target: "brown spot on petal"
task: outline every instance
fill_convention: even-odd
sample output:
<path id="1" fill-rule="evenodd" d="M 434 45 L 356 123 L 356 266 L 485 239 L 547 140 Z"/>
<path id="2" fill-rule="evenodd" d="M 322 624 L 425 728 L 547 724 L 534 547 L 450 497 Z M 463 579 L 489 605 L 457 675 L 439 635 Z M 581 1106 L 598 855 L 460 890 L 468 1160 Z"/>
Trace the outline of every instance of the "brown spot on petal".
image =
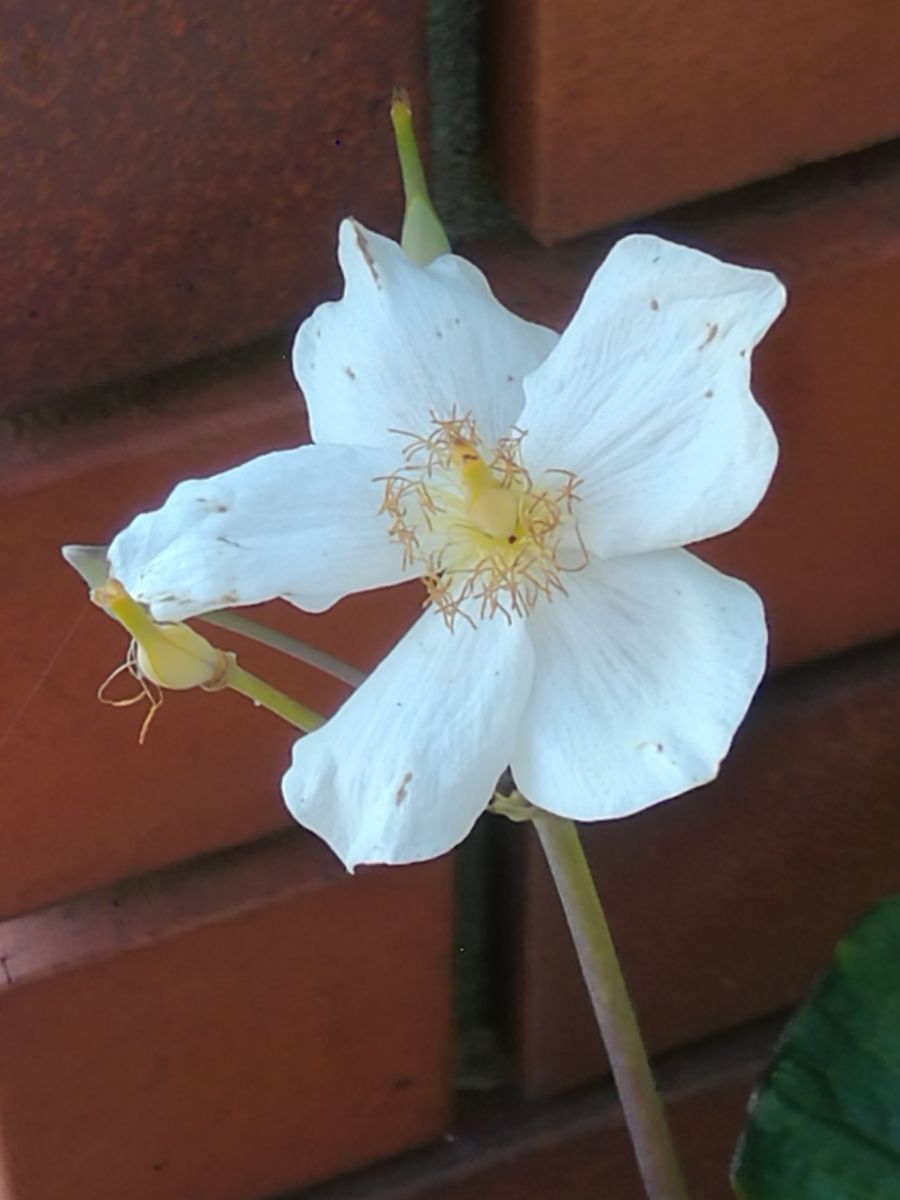
<path id="1" fill-rule="evenodd" d="M 698 349 L 701 349 L 710 344 L 716 336 L 719 328 L 717 323 L 713 323 L 708 325 L 708 332 L 706 338 Z"/>
<path id="2" fill-rule="evenodd" d="M 397 790 L 395 796 L 395 804 L 398 806 L 402 804 L 407 797 L 407 790 L 408 784 L 412 781 L 413 777 L 412 772 L 406 772 L 400 786 Z"/>
<path id="3" fill-rule="evenodd" d="M 706 399 L 712 398 L 714 394 L 713 389 L 709 388 L 704 394 Z"/>
<path id="4" fill-rule="evenodd" d="M 659 303 L 657 299 L 651 298 L 650 302 L 650 306 L 653 311 L 659 311 Z"/>
<path id="5" fill-rule="evenodd" d="M 344 370 L 349 379 L 355 381 L 357 377 L 355 372 L 349 365 L 344 367 Z"/>
<path id="6" fill-rule="evenodd" d="M 360 226 L 354 223 L 354 231 L 358 246 L 369 269 L 377 288 L 381 291 L 382 285 L 379 274 L 371 250 Z"/>

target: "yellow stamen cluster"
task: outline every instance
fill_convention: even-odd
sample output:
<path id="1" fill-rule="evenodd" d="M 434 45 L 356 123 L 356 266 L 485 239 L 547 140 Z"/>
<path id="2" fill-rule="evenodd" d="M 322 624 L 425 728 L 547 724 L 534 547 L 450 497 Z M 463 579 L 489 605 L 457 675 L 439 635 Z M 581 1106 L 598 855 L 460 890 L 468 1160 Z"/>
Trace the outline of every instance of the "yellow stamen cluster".
<path id="1" fill-rule="evenodd" d="M 404 450 L 405 465 L 386 479 L 382 509 L 391 517 L 390 535 L 403 546 L 405 565 L 421 564 L 430 600 L 439 607 L 450 629 L 459 614 L 470 621 L 500 613 L 507 617 L 528 615 L 541 597 L 566 592 L 560 574 L 584 568 L 588 558 L 573 515 L 579 481 L 571 471 L 553 469 L 534 481 L 522 461 L 521 444 L 525 433 L 514 431 L 491 448 L 483 444 L 471 415 L 441 419 L 432 413 L 432 431 L 427 437 L 401 431 L 410 439 Z"/>

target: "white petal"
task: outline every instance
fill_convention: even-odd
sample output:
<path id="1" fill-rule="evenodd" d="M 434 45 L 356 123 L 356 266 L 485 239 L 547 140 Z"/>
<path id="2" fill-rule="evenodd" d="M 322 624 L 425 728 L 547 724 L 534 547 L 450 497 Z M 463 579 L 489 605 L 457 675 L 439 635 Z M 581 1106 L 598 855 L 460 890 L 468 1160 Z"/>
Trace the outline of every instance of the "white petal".
<path id="1" fill-rule="evenodd" d="M 321 305 L 299 329 L 294 348 L 294 370 L 306 399 L 315 442 L 395 447 L 398 454 L 405 440 L 388 431 L 401 430 L 421 435 L 430 433 L 430 412 L 441 418 L 472 412 L 483 436 L 494 440 L 515 423 L 523 404 L 522 378 L 545 358 L 558 339 L 554 332 L 516 317 L 495 300 L 483 275 L 470 262 L 448 254 L 423 267 L 413 264 L 397 244 L 345 219 L 340 228 L 339 257 L 347 285 L 342 300 Z"/>
<path id="2" fill-rule="evenodd" d="M 292 765 L 282 783 L 286 803 L 296 820 L 322 837 L 351 870 L 359 863 L 406 863 L 439 856 L 463 839 L 489 800 L 499 777 L 508 764 L 518 722 L 531 684 L 533 653 L 523 621 L 510 624 L 498 618 L 481 622 L 474 628 L 460 620 L 450 634 L 439 614 L 430 609 L 326 726 L 296 743 Z"/>
<path id="3" fill-rule="evenodd" d="M 554 352 L 525 382 L 527 402 L 519 424 L 527 431 L 522 450 L 532 470 L 550 467 L 572 470 L 583 479 L 578 515 L 582 534 L 590 548 L 607 557 L 681 545 L 728 530 L 747 518 L 764 494 L 777 460 L 777 443 L 769 422 L 750 392 L 750 352 L 782 309 L 786 293 L 772 274 L 722 263 L 711 256 L 649 236 L 637 234 L 618 243 L 595 275 L 579 309 Z"/>
<path id="4" fill-rule="evenodd" d="M 367 448 L 307 446 L 270 453 L 205 480 L 189 480 L 177 485 L 161 509 L 140 515 L 113 541 L 110 551 L 111 572 L 137 600 L 149 605 L 157 620 L 177 620 L 212 609 L 254 603 L 280 596 L 309 611 L 323 611 L 347 593 L 393 584 L 412 573 L 403 570 L 401 549 L 388 538 L 388 518 L 379 511 L 385 485 L 374 480 L 396 466 L 392 454 Z"/>
<path id="5" fill-rule="evenodd" d="M 593 819 L 624 816 L 712 780 L 763 674 L 767 636 L 761 601 L 750 587 L 714 570 L 684 550 L 671 550 L 604 562 L 593 561 L 582 574 L 566 577 L 568 595 L 536 609 L 528 624 L 535 646 L 535 679 L 512 761 L 513 773 L 522 792 L 538 806 L 572 818 Z"/>

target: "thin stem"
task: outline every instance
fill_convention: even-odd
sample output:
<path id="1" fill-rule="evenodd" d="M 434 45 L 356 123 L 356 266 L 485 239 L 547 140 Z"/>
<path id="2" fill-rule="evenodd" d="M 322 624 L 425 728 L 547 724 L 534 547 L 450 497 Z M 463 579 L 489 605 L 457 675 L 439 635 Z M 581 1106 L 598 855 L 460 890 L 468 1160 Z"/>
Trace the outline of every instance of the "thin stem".
<path id="1" fill-rule="evenodd" d="M 687 1192 L 639 1030 L 608 927 L 574 822 L 537 809 L 533 820 L 558 891 L 611 1066 L 646 1192 L 650 1200 L 687 1200 Z"/>
<path id="2" fill-rule="evenodd" d="M 352 687 L 358 687 L 366 677 L 363 671 L 316 647 L 231 610 L 215 610 L 198 615 L 197 619 L 212 625 L 241 635 L 286 654 L 338 679 Z"/>
<path id="3" fill-rule="evenodd" d="M 224 685 L 252 700 L 302 731 L 308 733 L 321 727 L 326 721 L 322 716 L 231 661 L 224 679 Z"/>

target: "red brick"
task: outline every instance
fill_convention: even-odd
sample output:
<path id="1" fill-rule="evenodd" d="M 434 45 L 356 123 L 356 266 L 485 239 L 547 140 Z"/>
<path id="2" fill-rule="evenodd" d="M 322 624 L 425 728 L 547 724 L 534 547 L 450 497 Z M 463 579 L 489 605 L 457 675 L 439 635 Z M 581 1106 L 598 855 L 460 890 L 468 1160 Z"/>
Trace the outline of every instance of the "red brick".
<path id="1" fill-rule="evenodd" d="M 0 1050 L 0 1197 L 9 1200 L 253 1200 L 362 1165 L 442 1135 L 448 1119 L 451 873 L 449 860 L 416 868 L 364 871 L 351 878 L 312 837 L 298 833 L 0 924 Z"/>
<path id="2" fill-rule="evenodd" d="M 69 541 L 104 542 L 138 510 L 158 504 L 178 478 L 220 470 L 265 449 L 296 443 L 307 436 L 299 396 L 287 363 L 277 359 L 181 372 L 160 382 L 161 395 L 113 395 L 110 415 L 14 438 L 5 445 L 7 465 L 0 488 L 0 617 L 4 631 L 0 709 L 0 844 L 5 848 L 0 876 L 0 914 L 9 915 L 192 856 L 249 840 L 290 823 L 278 790 L 295 735 L 288 726 L 233 694 L 172 693 L 158 714 L 143 748 L 137 742 L 141 711 L 104 708 L 94 699 L 98 685 L 123 659 L 128 636 L 88 602 L 86 588 L 59 556 L 59 545 Z M 270 606 L 265 618 L 369 670 L 412 621 L 420 605 L 417 587 L 352 597 L 321 617 L 306 616 L 284 606 Z M 334 711 L 347 689 L 317 672 L 208 626 L 212 641 L 239 650 L 242 663 L 323 712 Z"/>
<path id="3" fill-rule="evenodd" d="M 895 51 L 900 37 L 900 10 L 877 0 L 764 2 L 749 7 L 738 0 L 696 0 L 688 11 L 680 0 L 599 0 L 500 0 L 491 7 L 487 76 L 491 89 L 490 139 L 500 184 L 509 203 L 536 237 L 548 244 L 605 225 L 860 148 L 900 135 L 900 65 Z"/>
<path id="4" fill-rule="evenodd" d="M 892 633 L 900 627 L 900 540 L 896 535 L 900 496 L 900 340 L 897 336 L 894 299 L 900 289 L 900 156 L 894 148 L 817 170 L 778 184 L 749 189 L 731 198 L 656 218 L 652 230 L 737 261 L 775 270 L 788 285 L 789 308 L 754 355 L 755 387 L 778 432 L 782 452 L 773 485 L 757 513 L 737 531 L 699 548 L 716 565 L 753 582 L 766 601 L 771 629 L 772 664 L 783 667 Z M 475 248 L 475 256 L 486 265 L 503 299 L 530 317 L 562 326 L 612 240 L 607 236 L 547 251 L 526 243 Z"/>
<path id="5" fill-rule="evenodd" d="M 647 1042 L 654 1052 L 683 1045 L 795 1002 L 829 960 L 836 941 L 871 902 L 900 888 L 900 828 L 896 819 L 900 787 L 900 642 L 787 674 L 766 684 L 716 782 L 628 819 L 579 826 Z M 511 846 L 505 943 L 510 949 L 510 995 L 503 1009 L 511 1013 L 518 1078 L 529 1096 L 547 1095 L 597 1074 L 603 1065 L 593 1021 L 559 905 L 534 835 L 525 829 Z"/>
<path id="6" fill-rule="evenodd" d="M 451 1144 L 409 1156 L 399 1162 L 375 1167 L 350 1180 L 333 1183 L 302 1193 L 302 1200 L 468 1200 L 472 1195 L 497 1200 L 542 1200 L 556 1193 L 570 1200 L 646 1200 L 612 1088 L 606 1086 L 549 1102 L 522 1104 L 508 1095 L 465 1099 Z M 743 1119 L 747 1099 L 774 1038 L 779 1021 L 677 1057 L 661 1066 L 658 1076 L 692 1200 L 734 1200 L 726 1176 Z"/>
<path id="7" fill-rule="evenodd" d="M 191 359 L 294 324 L 336 280 L 333 251 L 337 219 L 351 212 L 372 225 L 399 228 L 401 200 L 388 111 L 392 87 L 401 82 L 421 101 L 424 93 L 424 5 L 400 0 L 323 5 L 314 0 L 126 0 L 110 6 L 86 0 L 11 0 L 0 14 L 0 138 L 3 146 L 4 199 L 0 222 L 0 408 L 21 407 L 57 393 Z"/>

